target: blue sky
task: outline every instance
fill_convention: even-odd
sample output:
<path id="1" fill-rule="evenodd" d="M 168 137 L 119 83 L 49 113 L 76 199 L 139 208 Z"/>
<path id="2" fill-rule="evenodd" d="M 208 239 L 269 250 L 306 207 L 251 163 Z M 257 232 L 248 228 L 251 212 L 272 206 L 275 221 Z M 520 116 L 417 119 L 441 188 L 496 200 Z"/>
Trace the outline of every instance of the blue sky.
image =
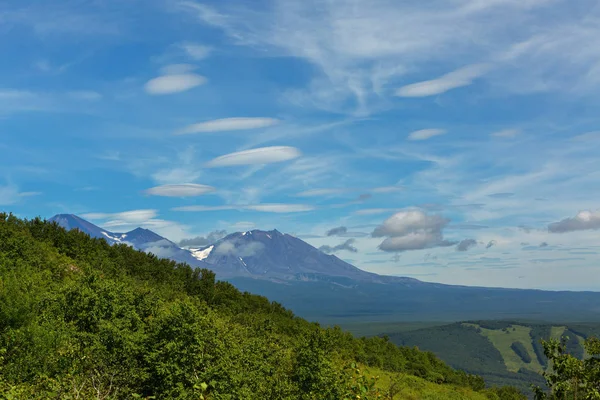
<path id="1" fill-rule="evenodd" d="M 0 4 L 0 208 L 26 218 L 72 212 L 114 232 L 145 226 L 175 241 L 226 231 L 275 228 L 301 237 L 368 271 L 416 277 L 428 281 L 471 285 L 600 290 L 600 210 L 600 4 L 591 0 L 453 0 L 426 2 L 385 0 L 355 1 L 274 0 L 267 2 L 146 0 L 142 1 L 10 1 Z"/>

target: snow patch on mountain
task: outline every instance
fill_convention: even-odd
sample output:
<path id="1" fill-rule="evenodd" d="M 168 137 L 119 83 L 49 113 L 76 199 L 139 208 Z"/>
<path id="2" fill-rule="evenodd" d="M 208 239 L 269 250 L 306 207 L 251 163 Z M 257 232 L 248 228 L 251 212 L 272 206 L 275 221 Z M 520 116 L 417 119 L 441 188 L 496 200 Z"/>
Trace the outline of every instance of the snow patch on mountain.
<path id="1" fill-rule="evenodd" d="M 193 257 L 201 261 L 207 258 L 210 254 L 214 248 L 214 245 L 212 245 L 208 247 L 203 249 L 189 249 Z"/>

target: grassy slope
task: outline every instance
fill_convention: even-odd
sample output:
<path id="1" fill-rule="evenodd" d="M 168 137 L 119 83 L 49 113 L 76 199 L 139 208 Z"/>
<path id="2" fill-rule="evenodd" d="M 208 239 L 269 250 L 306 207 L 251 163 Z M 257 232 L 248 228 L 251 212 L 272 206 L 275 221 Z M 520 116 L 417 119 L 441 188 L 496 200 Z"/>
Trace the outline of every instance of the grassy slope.
<path id="1" fill-rule="evenodd" d="M 517 373 L 522 367 L 536 372 L 540 372 L 544 369 L 539 362 L 534 352 L 530 336 L 531 328 L 519 325 L 515 325 L 507 331 L 482 328 L 475 324 L 464 324 L 473 326 L 481 329 L 481 334 L 488 338 L 501 355 L 508 371 Z M 529 363 L 525 363 L 511 348 L 512 342 L 521 342 L 533 360 Z"/>
<path id="2" fill-rule="evenodd" d="M 386 393 L 391 388 L 394 392 L 393 400 L 438 400 L 442 399 L 449 400 L 487 400 L 488 398 L 485 394 L 472 391 L 472 390 L 449 385 L 438 385 L 414 376 L 403 374 L 394 374 L 375 368 L 367 368 L 363 368 L 364 375 L 368 377 L 378 377 L 376 386 Z"/>
<path id="3" fill-rule="evenodd" d="M 552 326 L 551 329 L 550 337 L 554 339 L 560 339 L 564 334 L 566 327 L 567 326 Z"/>
<path id="4" fill-rule="evenodd" d="M 543 385 L 543 380 L 538 372 L 545 369 L 534 351 L 534 342 L 540 339 L 538 332 L 543 332 L 544 337 L 559 338 L 563 335 L 577 338 L 580 344 L 589 336 L 598 336 L 600 332 L 600 324 L 593 323 L 563 324 L 545 324 L 540 326 L 540 322 L 476 321 L 469 323 L 458 323 L 413 330 L 406 330 L 387 334 L 394 343 L 405 345 L 417 345 L 420 349 L 431 351 L 453 367 L 483 376 L 488 384 L 517 386 L 525 393 L 531 393 L 529 386 L 532 383 Z M 521 342 L 533 360 L 529 363 L 524 363 L 521 359 L 511 348 L 511 344 L 516 341 Z M 502 329 L 508 328 L 508 333 Z"/>

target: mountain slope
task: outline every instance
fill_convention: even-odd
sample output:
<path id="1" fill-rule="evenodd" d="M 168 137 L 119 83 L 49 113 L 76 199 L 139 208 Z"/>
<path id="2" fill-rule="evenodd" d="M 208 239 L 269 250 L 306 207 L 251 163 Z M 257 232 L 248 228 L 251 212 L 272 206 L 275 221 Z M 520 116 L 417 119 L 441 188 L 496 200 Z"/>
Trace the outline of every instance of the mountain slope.
<path id="1" fill-rule="evenodd" d="M 376 321 L 443 321 L 447 322 L 478 319 L 505 318 L 572 321 L 600 321 L 600 292 L 563 292 L 458 286 L 424 282 L 410 278 L 382 276 L 361 270 L 331 255 L 326 254 L 295 237 L 275 231 L 252 231 L 232 234 L 207 247 L 196 249 L 182 249 L 172 242 L 150 231 L 139 228 L 125 234 L 111 233 L 77 218 L 67 219 L 69 224 L 105 237 L 110 236 L 122 243 L 127 243 L 138 249 L 197 267 L 209 268 L 221 279 L 227 280 L 242 290 L 266 296 L 293 310 L 300 316 L 325 323 L 346 323 L 353 319 Z"/>
<path id="2" fill-rule="evenodd" d="M 465 323 L 458 323 L 403 332 L 385 333 L 393 343 L 403 346 L 418 346 L 421 350 L 431 351 L 453 367 L 485 377 L 487 384 L 516 386 L 526 391 L 531 383 L 543 385 L 544 381 L 540 374 L 548 367 L 548 360 L 544 355 L 540 341 L 552 338 L 559 339 L 562 334 L 571 337 L 566 349 L 578 358 L 583 357 L 583 339 L 593 336 L 600 337 L 600 323 L 548 324 L 523 321 L 473 321 Z M 527 357 L 523 359 L 512 347 L 512 343 L 520 343 Z"/>
<path id="3" fill-rule="evenodd" d="M 223 278 L 246 277 L 276 281 L 328 281 L 347 286 L 352 286 L 359 282 L 375 282 L 379 283 L 402 282 L 420 283 L 417 279 L 382 276 L 364 271 L 332 255 L 328 255 L 298 238 L 275 230 L 269 231 L 254 230 L 246 232 L 231 234 L 211 245 L 194 251 L 198 258 L 208 263 L 218 276 Z"/>
<path id="4" fill-rule="evenodd" d="M 381 338 L 357 339 L 339 329 L 326 329 L 298 318 L 280 305 L 262 297 L 240 292 L 227 282 L 216 282 L 211 271 L 154 257 L 127 246 L 109 246 L 77 230 L 66 231 L 57 225 L 38 220 L 25 221 L 0 213 L 0 390 L 0 397 L 15 399 L 99 398 L 110 399 L 150 398 L 171 399 L 328 399 L 357 398 L 370 399 L 394 386 L 409 398 L 485 399 L 490 391 L 484 389 L 482 379 L 450 368 L 434 356 L 411 348 L 400 348 Z M 370 378 L 354 368 L 354 363 L 381 371 L 388 382 L 382 387 L 368 385 Z"/>
<path id="5" fill-rule="evenodd" d="M 181 248 L 169 240 L 149 230 L 141 228 L 137 228 L 131 231 L 124 233 L 114 233 L 101 228 L 75 215 L 69 214 L 57 214 L 47 221 L 54 222 L 67 230 L 76 229 L 87 234 L 91 237 L 104 239 L 110 244 L 125 244 L 131 246 L 136 249 L 151 253 L 159 257 L 171 259 L 178 262 L 184 262 L 196 267 L 207 267 L 206 263 L 195 258 L 190 251 Z"/>
<path id="6" fill-rule="evenodd" d="M 55 222 L 60 226 L 67 230 L 77 229 L 87 234 L 91 237 L 104 239 L 111 244 L 121 242 L 120 235 L 110 232 L 95 225 L 73 214 L 58 214 L 47 220 L 50 222 Z"/>

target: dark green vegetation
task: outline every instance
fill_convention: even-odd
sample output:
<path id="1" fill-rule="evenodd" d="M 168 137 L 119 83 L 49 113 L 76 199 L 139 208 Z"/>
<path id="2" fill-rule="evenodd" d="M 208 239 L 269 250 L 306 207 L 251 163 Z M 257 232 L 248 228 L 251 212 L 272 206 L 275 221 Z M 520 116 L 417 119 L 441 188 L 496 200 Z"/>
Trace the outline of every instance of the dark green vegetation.
<path id="1" fill-rule="evenodd" d="M 420 282 L 379 284 L 370 282 L 342 281 L 331 282 L 301 281 L 280 283 L 248 278 L 233 278 L 228 280 L 242 290 L 260 294 L 280 303 L 305 318 L 327 324 L 333 323 L 342 325 L 360 320 L 364 322 L 414 322 L 418 321 L 453 322 L 469 320 L 498 319 L 517 319 L 574 322 L 581 321 L 600 322 L 600 292 L 560 292 L 457 286 Z"/>
<path id="2" fill-rule="evenodd" d="M 600 340 L 596 338 L 589 338 L 584 341 L 584 348 L 587 356 L 583 360 L 579 359 L 568 353 L 567 341 L 565 337 L 560 342 L 555 339 L 543 342 L 544 353 L 553 366 L 551 371 L 543 374 L 551 390 L 545 391 L 539 387 L 535 387 L 535 400 L 560 400 L 564 399 L 573 400 L 595 400 L 600 399 Z"/>
<path id="3" fill-rule="evenodd" d="M 398 347 L 383 337 L 357 339 L 338 328 L 324 329 L 295 316 L 279 304 L 262 297 L 241 292 L 229 283 L 215 281 L 213 273 L 136 251 L 124 245 L 111 246 L 101 239 L 94 239 L 76 230 L 68 232 L 56 225 L 39 220 L 26 221 L 0 213 L 0 397 L 16 399 L 110 399 L 133 398 L 228 399 L 297 399 L 392 398 L 390 391 L 406 399 L 516 399 L 520 397 L 513 389 L 484 389 L 483 378 L 452 369 L 431 353 L 407 347 Z M 362 365 L 382 379 L 365 376 Z"/>
<path id="4" fill-rule="evenodd" d="M 528 364 L 531 363 L 532 359 L 530 355 L 525 347 L 521 342 L 517 341 L 516 341 L 511 344 L 511 349 L 520 357 L 523 362 Z"/>
<path id="5" fill-rule="evenodd" d="M 392 342 L 400 345 L 417 346 L 421 349 L 432 352 L 453 367 L 482 376 L 489 385 L 510 385 L 530 393 L 529 386 L 533 384 L 544 387 L 545 383 L 541 373 L 548 370 L 549 363 L 541 340 L 558 339 L 567 335 L 569 339 L 565 345 L 566 352 L 579 359 L 584 357 L 583 341 L 588 337 L 600 337 L 600 324 L 555 324 L 520 321 L 476 321 L 466 323 L 457 323 L 402 332 L 386 334 Z"/>

